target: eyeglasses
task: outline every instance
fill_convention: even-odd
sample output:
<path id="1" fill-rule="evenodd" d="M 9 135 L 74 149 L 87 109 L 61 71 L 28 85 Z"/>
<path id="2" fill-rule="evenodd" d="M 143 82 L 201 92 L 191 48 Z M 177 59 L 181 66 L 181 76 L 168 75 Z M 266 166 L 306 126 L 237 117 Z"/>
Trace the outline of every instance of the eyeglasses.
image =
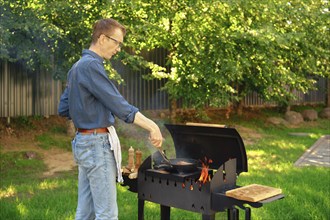
<path id="1" fill-rule="evenodd" d="M 121 48 L 124 46 L 123 43 L 111 37 L 104 34 L 107 38 L 112 40 Z"/>

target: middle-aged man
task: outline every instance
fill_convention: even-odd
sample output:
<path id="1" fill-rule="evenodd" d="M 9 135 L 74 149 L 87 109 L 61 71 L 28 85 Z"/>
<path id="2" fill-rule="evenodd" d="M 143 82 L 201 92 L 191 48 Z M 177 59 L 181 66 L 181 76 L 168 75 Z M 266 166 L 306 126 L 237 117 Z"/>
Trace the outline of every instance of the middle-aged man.
<path id="1" fill-rule="evenodd" d="M 115 130 L 113 126 L 115 122 L 115 117 L 119 118 L 127 123 L 133 123 L 145 129 L 150 133 L 149 138 L 152 144 L 157 148 L 161 148 L 163 138 L 159 128 L 153 121 L 141 114 L 137 108 L 126 101 L 118 91 L 114 84 L 110 81 L 104 68 L 104 60 L 109 60 L 113 56 L 120 51 L 126 31 L 125 27 L 113 19 L 101 19 L 95 23 L 93 27 L 92 40 L 90 47 L 82 51 L 82 56 L 79 61 L 75 63 L 68 73 L 67 86 L 61 97 L 58 111 L 61 116 L 72 119 L 77 131 L 72 144 L 73 156 L 78 165 L 79 172 L 78 183 L 78 203 L 76 213 L 76 219 L 83 220 L 92 219 L 103 220 L 118 219 L 118 214 L 116 184 L 116 176 L 118 181 L 122 183 L 121 168 L 121 151 L 119 141 Z"/>

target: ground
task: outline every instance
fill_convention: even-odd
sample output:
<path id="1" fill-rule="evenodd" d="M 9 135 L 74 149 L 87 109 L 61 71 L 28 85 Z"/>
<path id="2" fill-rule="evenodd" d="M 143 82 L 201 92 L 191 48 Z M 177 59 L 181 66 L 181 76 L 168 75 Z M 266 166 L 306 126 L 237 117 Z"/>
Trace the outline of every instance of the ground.
<path id="1" fill-rule="evenodd" d="M 15 122 L 10 124 L 10 126 L 6 125 L 8 123 L 2 120 L 0 127 L 0 144 L 2 152 L 14 151 L 18 151 L 25 152 L 26 158 L 33 158 L 36 154 L 41 156 L 47 166 L 48 170 L 44 172 L 44 176 L 49 176 L 53 175 L 57 172 L 70 170 L 74 168 L 75 164 L 73 160 L 71 152 L 64 149 L 52 148 L 47 150 L 43 149 L 38 146 L 38 142 L 35 137 L 40 134 L 48 130 L 52 126 L 62 126 L 66 124 L 66 120 L 60 117 L 54 116 L 48 118 L 37 120 L 33 120 L 33 126 L 29 125 L 34 129 L 26 129 L 27 125 L 21 125 L 24 129 L 20 129 L 19 123 Z"/>
<path id="2" fill-rule="evenodd" d="M 9 126 L 8 121 L 4 118 L 1 119 L 0 124 L 0 149 L 2 152 L 15 151 L 23 151 L 27 158 L 33 158 L 36 154 L 41 156 L 48 168 L 44 173 L 44 176 L 49 176 L 54 175 L 56 172 L 72 170 L 75 166 L 71 152 L 65 149 L 53 148 L 47 150 L 40 147 L 36 136 L 48 131 L 50 129 L 56 127 L 66 128 L 66 119 L 58 116 L 53 116 L 46 118 L 30 118 L 20 117 L 15 119 L 11 119 Z M 243 139 L 245 144 L 250 144 L 262 137 L 258 132 L 252 129 L 240 126 L 235 126 L 239 132 Z M 125 130 L 128 136 L 134 135 L 138 138 L 141 138 L 141 133 L 135 131 L 137 129 L 129 129 L 125 127 L 120 131 Z M 198 122 L 198 120 L 190 115 L 185 113 L 180 116 L 186 120 Z M 162 114 L 153 114 L 155 113 L 147 115 L 150 117 L 159 119 L 157 120 L 164 120 Z M 207 113 L 214 119 L 215 123 L 219 123 L 220 118 L 216 119 L 215 113 L 211 111 Z M 252 117 L 255 115 L 250 115 L 246 117 Z M 220 114 L 223 118 L 225 114 Z M 217 112 L 218 116 L 219 112 Z"/>

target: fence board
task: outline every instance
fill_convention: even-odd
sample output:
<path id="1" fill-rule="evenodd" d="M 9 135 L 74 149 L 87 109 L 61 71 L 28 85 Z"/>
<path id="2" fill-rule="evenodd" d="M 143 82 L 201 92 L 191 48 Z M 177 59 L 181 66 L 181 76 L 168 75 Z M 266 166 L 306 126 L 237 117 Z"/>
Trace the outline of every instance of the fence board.
<path id="1" fill-rule="evenodd" d="M 51 74 L 41 71 L 35 74 L 28 74 L 20 65 L 0 60 L 0 117 L 6 117 L 29 116 L 36 115 L 43 116 L 56 115 L 60 96 L 63 90 L 62 82 L 53 79 Z M 142 79 L 143 74 L 148 74 L 147 70 L 133 72 L 119 62 L 114 62 L 113 66 L 121 75 L 125 82 L 125 84 L 117 86 L 122 95 L 132 104 L 136 106 L 141 110 L 150 110 L 169 109 L 169 102 L 167 93 L 160 90 L 165 84 L 165 80 L 147 80 Z M 295 92 L 299 98 L 292 104 L 305 104 L 326 103 L 327 82 L 325 78 L 321 78 L 317 83 L 318 90 L 309 92 L 307 95 L 300 92 Z M 246 106 L 261 106 L 274 105 L 277 103 L 271 102 L 264 102 L 255 92 L 246 97 L 244 101 Z M 165 50 L 158 50 L 149 54 L 148 58 L 161 65 L 163 65 L 165 54 Z M 177 105 L 180 106 L 180 101 Z"/>

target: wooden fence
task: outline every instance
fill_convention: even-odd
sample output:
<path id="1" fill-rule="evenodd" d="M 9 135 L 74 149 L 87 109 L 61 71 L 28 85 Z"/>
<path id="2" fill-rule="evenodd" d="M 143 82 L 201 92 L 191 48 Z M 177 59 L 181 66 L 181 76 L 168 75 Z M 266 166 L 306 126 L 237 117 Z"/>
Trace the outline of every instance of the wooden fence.
<path id="1" fill-rule="evenodd" d="M 0 60 L 0 117 L 35 116 L 45 116 L 56 115 L 60 97 L 63 90 L 63 83 L 53 79 L 50 73 L 40 71 L 40 72 L 32 74 L 28 74 L 20 65 Z M 159 89 L 165 84 L 166 80 L 150 80 L 146 81 L 141 77 L 147 73 L 143 71 L 133 72 L 129 70 L 124 66 L 119 63 L 114 63 L 114 66 L 121 75 L 125 82 L 125 85 L 118 85 L 118 88 L 122 95 L 132 104 L 136 106 L 141 110 L 150 110 L 169 109 L 169 104 L 168 95 Z M 298 99 L 292 104 L 326 103 L 326 96 L 327 84 L 326 79 L 322 78 L 317 83 L 318 91 L 312 91 L 307 94 L 297 93 Z M 266 103 L 255 94 L 251 94 L 245 98 L 245 106 L 276 105 L 276 103 Z M 153 58 L 155 63 L 162 64 L 165 51 L 157 50 L 148 55 Z"/>
<path id="2" fill-rule="evenodd" d="M 36 115 L 47 116 L 56 114 L 58 102 L 62 91 L 62 82 L 53 80 L 52 75 L 46 72 L 38 72 L 33 74 L 30 74 L 20 65 L 2 61 L 0 63 L 0 117 L 6 117 L 29 116 Z"/>

